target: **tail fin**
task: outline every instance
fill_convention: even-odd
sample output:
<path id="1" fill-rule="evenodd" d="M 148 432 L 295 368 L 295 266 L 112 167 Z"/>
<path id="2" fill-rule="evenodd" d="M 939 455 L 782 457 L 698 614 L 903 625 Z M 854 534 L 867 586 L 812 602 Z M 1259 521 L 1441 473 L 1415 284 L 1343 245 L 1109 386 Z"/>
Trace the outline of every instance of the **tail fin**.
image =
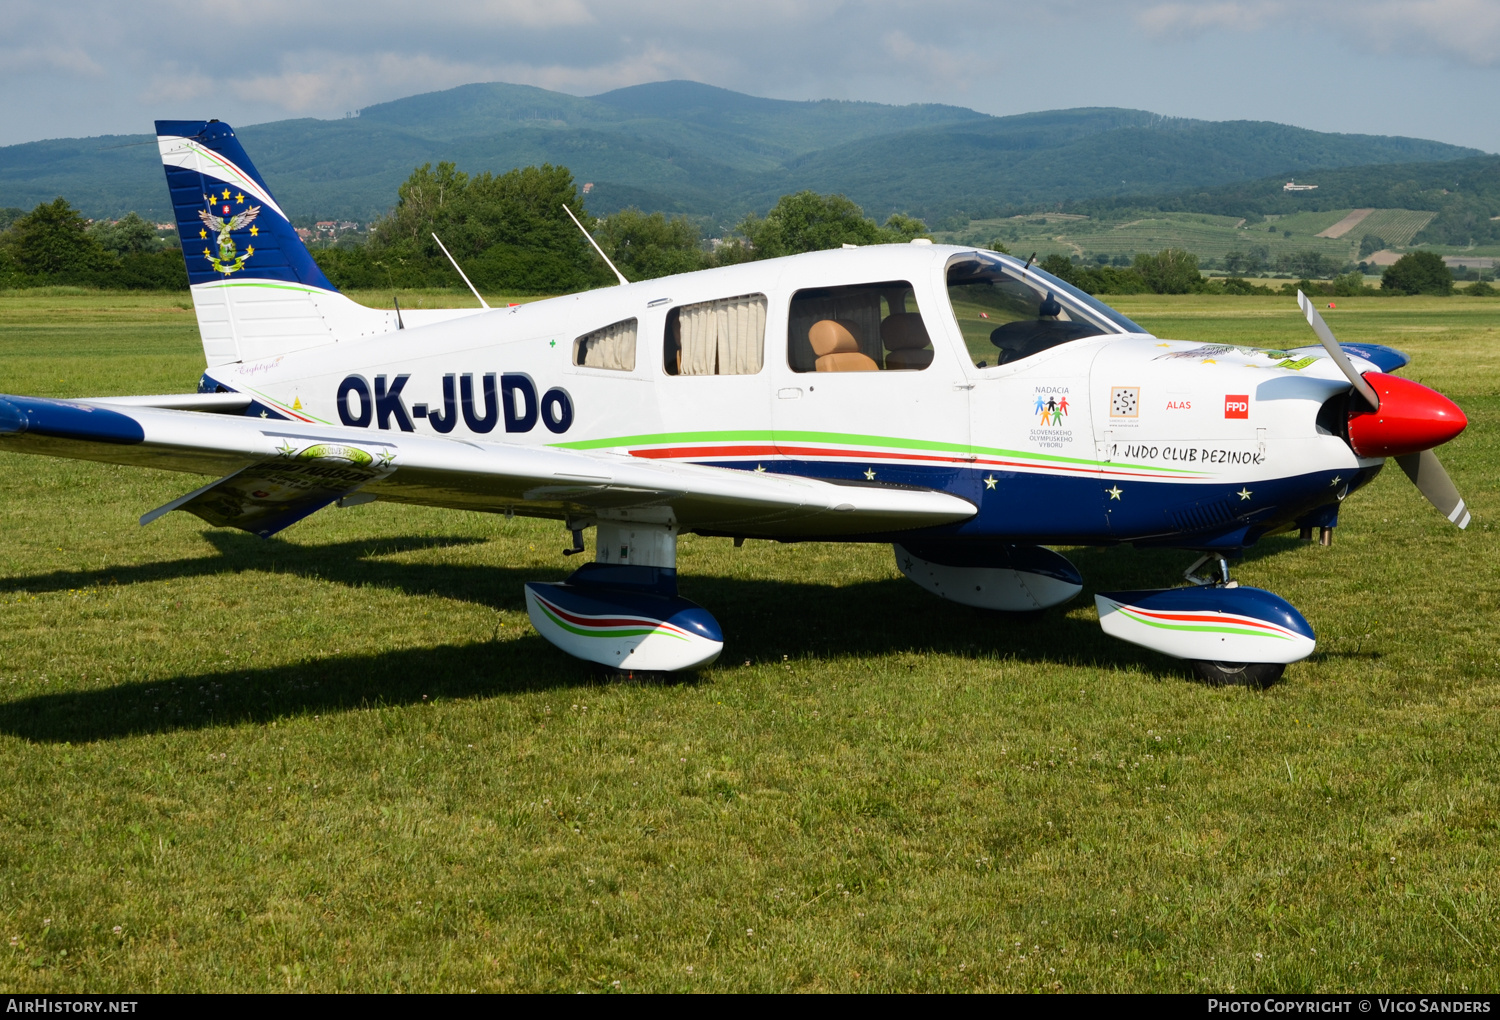
<path id="1" fill-rule="evenodd" d="M 401 326 L 395 313 L 367 308 L 338 293 L 323 274 L 228 125 L 218 121 L 156 121 L 156 130 L 208 366 L 255 361 L 307 348 L 391 332 Z"/>

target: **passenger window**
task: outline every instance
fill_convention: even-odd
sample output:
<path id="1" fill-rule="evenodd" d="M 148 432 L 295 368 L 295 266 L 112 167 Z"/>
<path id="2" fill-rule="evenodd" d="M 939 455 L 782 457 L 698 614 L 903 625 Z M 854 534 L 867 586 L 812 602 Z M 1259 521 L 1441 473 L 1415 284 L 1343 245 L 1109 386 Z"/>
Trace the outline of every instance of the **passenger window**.
<path id="1" fill-rule="evenodd" d="M 673 308 L 667 315 L 664 349 L 664 369 L 668 375 L 755 375 L 762 369 L 767 300 L 764 294 L 750 294 Z"/>
<path id="2" fill-rule="evenodd" d="M 908 371 L 925 369 L 932 363 L 934 351 L 911 285 L 903 280 L 852 286 L 803 290 L 794 294 L 789 311 L 788 363 L 795 372 Z"/>
<path id="3" fill-rule="evenodd" d="M 578 366 L 625 371 L 633 371 L 635 367 L 637 327 L 637 319 L 631 318 L 578 337 L 574 342 L 573 353 L 574 364 Z"/>

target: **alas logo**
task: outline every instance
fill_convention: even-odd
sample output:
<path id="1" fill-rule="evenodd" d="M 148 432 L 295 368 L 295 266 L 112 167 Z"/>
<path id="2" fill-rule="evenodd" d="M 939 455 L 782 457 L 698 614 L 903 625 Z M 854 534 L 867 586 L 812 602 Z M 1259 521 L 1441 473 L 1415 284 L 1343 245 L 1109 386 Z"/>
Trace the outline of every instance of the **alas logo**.
<path id="1" fill-rule="evenodd" d="M 262 210 L 260 206 L 251 206 L 235 212 L 230 201 L 231 191 L 226 188 L 220 196 L 210 194 L 203 197 L 209 208 L 199 212 L 199 216 L 206 227 L 199 232 L 200 239 L 206 239 L 208 230 L 217 232 L 218 256 L 212 254 L 206 245 L 202 254 L 216 272 L 228 276 L 244 268 L 245 263 L 254 253 L 253 244 L 248 245 L 244 253 L 239 254 L 231 232 L 249 227 L 252 237 L 258 236 L 259 228 L 250 226 Z M 235 205 L 244 206 L 244 193 L 237 193 L 234 199 Z M 208 209 L 216 209 L 223 215 L 216 215 Z"/>
<path id="2" fill-rule="evenodd" d="M 573 421 L 574 411 L 570 395 L 562 387 L 552 387 L 538 399 L 537 387 L 528 374 L 508 373 L 498 374 L 486 373 L 481 376 L 479 396 L 476 400 L 474 375 L 468 372 L 460 376 L 445 374 L 442 381 L 443 407 L 435 410 L 424 403 L 411 405 L 409 414 L 401 393 L 411 376 L 402 373 L 389 383 L 386 375 L 375 375 L 373 386 L 361 375 L 346 376 L 337 388 L 336 405 L 340 421 L 346 426 L 368 428 L 373 421 L 380 430 L 395 427 L 404 432 L 416 431 L 412 418 L 424 418 L 440 434 L 452 433 L 461 417 L 468 430 L 476 434 L 489 434 L 503 418 L 505 433 L 529 433 L 539 421 L 554 434 L 566 433 Z"/>
<path id="3" fill-rule="evenodd" d="M 1248 419 L 1249 395 L 1226 395 L 1225 400 L 1224 418 L 1229 419 Z"/>

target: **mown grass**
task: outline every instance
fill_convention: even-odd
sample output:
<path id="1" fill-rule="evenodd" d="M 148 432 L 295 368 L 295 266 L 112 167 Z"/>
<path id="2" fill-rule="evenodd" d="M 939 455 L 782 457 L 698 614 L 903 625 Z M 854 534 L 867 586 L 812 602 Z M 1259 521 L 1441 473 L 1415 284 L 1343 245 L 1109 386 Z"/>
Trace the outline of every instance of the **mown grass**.
<path id="1" fill-rule="evenodd" d="M 721 663 L 669 683 L 611 678 L 560 655 L 529 628 L 520 583 L 567 573 L 557 526 L 383 505 L 324 511 L 267 543 L 175 513 L 142 530 L 135 516 L 198 484 L 190 477 L 0 455 L 0 771 L 0 985 L 7 990 L 1337 990 L 1493 990 L 1497 967 L 1497 569 L 1500 302 L 1457 299 L 1340 301 L 1328 320 L 1345 339 L 1392 341 L 1416 355 L 1411 375 L 1447 390 L 1471 414 L 1471 429 L 1442 452 L 1476 517 L 1464 535 L 1446 525 L 1393 469 L 1348 503 L 1332 549 L 1270 538 L 1237 567 L 1238 578 L 1288 596 L 1319 630 L 1319 651 L 1268 692 L 1203 687 L 1176 662 L 1103 638 L 1089 596 L 1094 589 L 1171 584 L 1189 556 L 1126 549 L 1069 551 L 1089 581 L 1084 597 L 1059 610 L 1011 619 L 942 603 L 899 577 L 886 547 L 682 540 L 683 593 L 713 609 L 730 637 Z M 0 295 L 0 391 L 81 394 L 190 388 L 202 366 L 191 316 L 177 296 Z M 1122 309 L 1165 335 L 1286 347 L 1310 339 L 1290 302 L 1157 297 L 1120 299 Z"/>

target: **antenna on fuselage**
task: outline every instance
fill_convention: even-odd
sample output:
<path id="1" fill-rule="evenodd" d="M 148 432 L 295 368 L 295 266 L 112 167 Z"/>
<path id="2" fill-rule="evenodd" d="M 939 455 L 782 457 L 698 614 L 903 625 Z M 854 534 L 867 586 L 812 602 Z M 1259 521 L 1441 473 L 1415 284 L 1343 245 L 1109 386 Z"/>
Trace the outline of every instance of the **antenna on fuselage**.
<path id="1" fill-rule="evenodd" d="M 629 283 L 626 277 L 621 273 L 588 232 L 566 204 L 561 206 L 578 228 L 615 275 L 619 281 L 619 285 L 625 285 Z"/>
<path id="2" fill-rule="evenodd" d="M 484 309 L 488 310 L 490 307 L 462 270 L 457 262 L 435 233 L 431 235 L 450 262 Z"/>
<path id="3" fill-rule="evenodd" d="M 403 322 L 399 306 L 399 297 L 393 295 L 393 300 L 398 327 L 398 330 L 404 330 L 404 322 Z"/>

